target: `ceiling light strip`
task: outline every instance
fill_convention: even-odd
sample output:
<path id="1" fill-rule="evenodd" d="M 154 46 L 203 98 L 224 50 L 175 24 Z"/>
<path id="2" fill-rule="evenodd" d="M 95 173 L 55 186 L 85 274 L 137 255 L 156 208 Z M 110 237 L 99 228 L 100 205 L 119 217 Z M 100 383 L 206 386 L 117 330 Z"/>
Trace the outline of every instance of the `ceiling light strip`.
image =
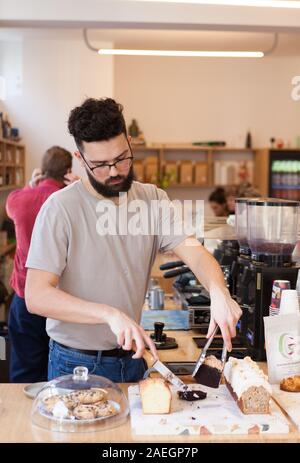
<path id="1" fill-rule="evenodd" d="M 147 2 L 152 1 L 162 1 L 168 3 L 190 3 L 202 5 L 215 5 L 236 6 L 273 8 L 290 9 L 300 9 L 300 1 L 296 0 L 243 0 L 182 0 L 142 0 Z"/>
<path id="2" fill-rule="evenodd" d="M 264 53 L 260 51 L 186 51 L 164 50 L 151 50 L 109 49 L 99 49 L 98 52 L 101 55 L 113 55 L 118 56 L 122 55 L 131 56 L 158 56 L 181 57 L 212 57 L 235 58 L 262 58 L 264 55 Z"/>

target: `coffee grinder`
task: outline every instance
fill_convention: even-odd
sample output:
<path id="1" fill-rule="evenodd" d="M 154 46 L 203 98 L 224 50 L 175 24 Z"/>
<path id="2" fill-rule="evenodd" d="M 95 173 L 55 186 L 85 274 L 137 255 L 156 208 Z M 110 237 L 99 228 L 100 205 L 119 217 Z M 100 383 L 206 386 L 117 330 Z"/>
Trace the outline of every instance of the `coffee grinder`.
<path id="1" fill-rule="evenodd" d="M 235 290 L 235 297 L 244 312 L 237 329 L 246 341 L 249 354 L 254 360 L 266 360 L 263 317 L 269 315 L 269 307 L 271 299 L 273 280 L 290 280 L 291 288 L 295 290 L 299 268 L 293 261 L 292 256 L 297 240 L 297 235 L 299 208 L 300 202 L 268 198 L 256 198 L 247 200 L 243 198 L 242 202 L 238 199 L 236 203 L 237 207 L 236 215 L 238 240 L 240 245 L 240 254 L 235 272 L 236 283 Z M 247 235 L 245 235 L 245 225 L 247 221 Z"/>
<path id="2" fill-rule="evenodd" d="M 232 275 L 232 271 L 235 267 L 235 265 L 239 255 L 239 244 L 237 240 L 233 239 L 223 239 L 218 245 L 216 249 L 214 250 L 213 254 L 215 258 L 218 262 L 224 274 L 225 279 L 228 289 L 232 295 L 234 291 L 234 280 Z"/>
<path id="3" fill-rule="evenodd" d="M 232 289 L 231 296 L 239 302 L 246 297 L 248 293 L 247 288 L 241 285 L 244 268 L 245 267 L 249 266 L 251 259 L 251 251 L 249 246 L 247 234 L 248 234 L 247 225 L 247 210 L 248 198 L 237 198 L 235 201 L 235 230 L 236 236 L 239 246 L 239 254 L 237 258 L 233 263 L 231 268 L 232 284 Z M 241 320 L 238 325 L 238 328 L 240 328 Z M 242 294 L 244 290 L 247 294 Z"/>

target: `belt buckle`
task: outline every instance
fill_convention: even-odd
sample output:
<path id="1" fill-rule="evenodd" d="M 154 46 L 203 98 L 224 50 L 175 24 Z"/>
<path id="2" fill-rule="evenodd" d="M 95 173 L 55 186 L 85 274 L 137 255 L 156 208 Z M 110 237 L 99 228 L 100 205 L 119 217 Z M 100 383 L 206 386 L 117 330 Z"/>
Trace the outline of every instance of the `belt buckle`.
<path id="1" fill-rule="evenodd" d="M 118 358 L 123 358 L 125 355 L 125 351 L 121 348 L 123 347 L 117 347 L 118 354 L 117 355 Z"/>

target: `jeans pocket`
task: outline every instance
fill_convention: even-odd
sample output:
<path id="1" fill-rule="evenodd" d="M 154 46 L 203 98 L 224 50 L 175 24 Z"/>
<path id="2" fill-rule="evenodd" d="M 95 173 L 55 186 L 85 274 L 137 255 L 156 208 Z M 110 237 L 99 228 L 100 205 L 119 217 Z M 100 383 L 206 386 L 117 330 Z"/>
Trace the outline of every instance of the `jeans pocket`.
<path id="1" fill-rule="evenodd" d="M 120 359 L 116 357 L 110 357 L 102 356 L 97 371 L 98 374 L 107 378 L 114 382 L 122 382 L 122 365 Z"/>

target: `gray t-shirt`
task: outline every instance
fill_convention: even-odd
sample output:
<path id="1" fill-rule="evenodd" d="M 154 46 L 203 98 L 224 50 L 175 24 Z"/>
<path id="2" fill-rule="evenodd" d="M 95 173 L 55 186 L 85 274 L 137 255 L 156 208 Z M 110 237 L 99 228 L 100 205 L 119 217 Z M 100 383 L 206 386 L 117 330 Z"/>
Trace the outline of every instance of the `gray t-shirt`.
<path id="1" fill-rule="evenodd" d="M 186 234 L 173 233 L 172 226 L 180 221 L 172 208 L 160 210 L 152 206 L 151 213 L 144 208 L 142 217 L 138 216 L 141 208 L 136 208 L 138 200 L 142 200 L 144 205 L 170 203 L 165 192 L 153 185 L 134 182 L 127 195 L 127 200 L 118 206 L 113 205 L 112 201 L 105 199 L 100 200 L 90 194 L 80 180 L 51 195 L 42 207 L 37 217 L 32 236 L 26 267 L 50 272 L 59 276 L 59 288 L 72 295 L 88 301 L 107 304 L 118 308 L 139 323 L 147 289 L 151 269 L 158 250 L 171 250 L 186 238 Z M 48 335 L 58 342 L 68 346 L 81 349 L 104 350 L 115 348 L 117 344 L 116 338 L 107 324 L 79 324 L 60 321 L 48 318 L 46 327 Z M 148 218 L 152 225 L 152 234 L 136 233 L 136 228 L 146 223 Z M 162 223 L 169 219 L 171 223 L 171 230 L 167 235 L 162 229 Z M 127 234 L 125 224 L 131 221 L 133 233 Z M 115 227 L 117 232 L 112 231 Z"/>

